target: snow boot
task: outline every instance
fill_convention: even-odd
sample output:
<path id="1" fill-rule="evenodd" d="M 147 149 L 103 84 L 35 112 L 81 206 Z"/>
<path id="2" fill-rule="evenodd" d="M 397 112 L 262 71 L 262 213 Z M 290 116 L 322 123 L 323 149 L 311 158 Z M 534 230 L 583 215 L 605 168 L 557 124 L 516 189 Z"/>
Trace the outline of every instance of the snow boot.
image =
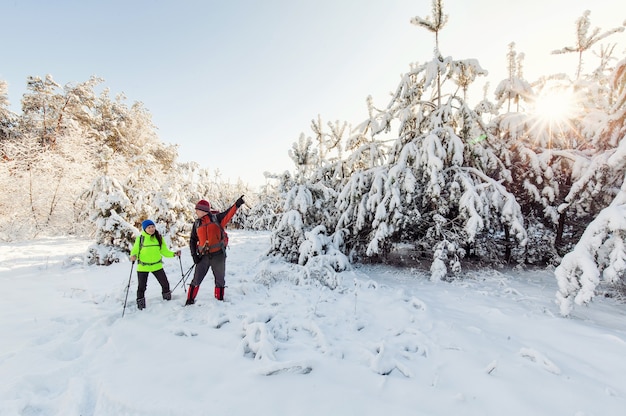
<path id="1" fill-rule="evenodd" d="M 215 287 L 215 291 L 214 294 L 216 299 L 222 301 L 224 300 L 224 287 Z"/>
<path id="2" fill-rule="evenodd" d="M 171 300 L 172 296 L 171 298 L 171 291 L 169 291 L 162 293 L 162 295 L 163 299 L 168 301 Z"/>
<path id="3" fill-rule="evenodd" d="M 191 305 L 195 303 L 195 297 L 196 297 L 199 290 L 199 286 L 190 285 L 188 291 L 188 296 L 185 305 Z"/>
<path id="4" fill-rule="evenodd" d="M 145 298 L 139 298 L 141 299 L 137 299 L 137 306 L 139 310 L 142 310 L 146 308 L 146 305 Z"/>

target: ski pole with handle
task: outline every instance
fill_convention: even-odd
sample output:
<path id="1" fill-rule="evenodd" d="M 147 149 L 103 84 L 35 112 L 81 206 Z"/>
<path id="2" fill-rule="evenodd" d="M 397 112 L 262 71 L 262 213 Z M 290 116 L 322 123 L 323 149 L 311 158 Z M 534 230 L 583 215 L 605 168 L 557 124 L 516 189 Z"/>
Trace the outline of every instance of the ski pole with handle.
<path id="1" fill-rule="evenodd" d="M 122 317 L 124 317 L 125 310 L 126 308 L 130 285 L 132 277 L 132 274 L 134 266 L 134 261 L 132 261 L 131 266 L 130 274 L 127 287 L 126 289 L 126 293 L 123 310 Z"/>

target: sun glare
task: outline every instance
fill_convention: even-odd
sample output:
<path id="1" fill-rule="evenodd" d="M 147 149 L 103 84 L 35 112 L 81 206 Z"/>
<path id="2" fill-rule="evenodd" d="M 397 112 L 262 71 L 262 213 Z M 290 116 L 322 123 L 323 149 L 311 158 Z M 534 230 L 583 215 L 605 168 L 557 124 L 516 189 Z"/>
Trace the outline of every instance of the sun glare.
<path id="1" fill-rule="evenodd" d="M 557 124 L 565 122 L 573 117 L 575 113 L 575 102 L 573 94 L 568 90 L 549 90 L 541 94 L 535 101 L 534 112 L 536 117 L 546 123 L 553 124 Z"/>

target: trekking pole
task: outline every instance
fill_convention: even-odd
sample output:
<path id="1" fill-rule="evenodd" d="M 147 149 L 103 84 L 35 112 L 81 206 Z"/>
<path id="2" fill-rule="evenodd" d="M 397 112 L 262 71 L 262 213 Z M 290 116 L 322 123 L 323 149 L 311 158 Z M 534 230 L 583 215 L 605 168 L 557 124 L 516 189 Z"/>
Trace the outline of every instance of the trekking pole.
<path id="1" fill-rule="evenodd" d="M 184 292 L 187 292 L 187 290 L 185 286 L 187 278 L 188 278 L 195 266 L 195 263 L 194 263 L 187 272 L 183 280 L 183 284 L 182 289 L 183 287 Z"/>
<path id="2" fill-rule="evenodd" d="M 132 261 L 131 265 L 131 269 L 128 284 L 126 289 L 126 293 L 123 310 L 122 317 L 124 317 L 125 310 L 126 308 L 128 295 L 131 281 L 132 277 L 132 274 L 134 266 L 134 261 Z"/>
<path id="3" fill-rule="evenodd" d="M 181 256 L 178 256 L 179 260 L 180 267 L 181 271 L 181 280 L 175 285 L 174 289 L 171 290 L 172 293 L 184 278 L 185 274 L 183 272 L 183 268 L 182 263 Z M 183 288 L 184 290 L 184 286 L 183 284 Z"/>
<path id="4" fill-rule="evenodd" d="M 171 291 L 172 292 L 176 289 L 181 282 L 183 282 L 183 290 L 186 291 L 185 284 L 185 282 L 187 278 L 190 274 L 195 265 L 195 264 L 190 267 L 186 273 L 182 274 L 182 261 L 181 264 L 181 272 L 182 276 L 181 278 Z"/>

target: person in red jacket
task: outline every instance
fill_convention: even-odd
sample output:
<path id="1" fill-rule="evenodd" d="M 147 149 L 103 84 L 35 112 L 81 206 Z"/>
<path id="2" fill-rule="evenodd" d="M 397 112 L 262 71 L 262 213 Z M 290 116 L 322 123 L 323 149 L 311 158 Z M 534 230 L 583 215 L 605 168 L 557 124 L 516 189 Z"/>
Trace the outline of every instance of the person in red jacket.
<path id="1" fill-rule="evenodd" d="M 195 267 L 194 276 L 188 290 L 186 305 L 194 304 L 199 288 L 209 269 L 213 272 L 215 286 L 214 297 L 222 302 L 224 298 L 225 278 L 226 248 L 228 243 L 228 237 L 224 228 L 235 214 L 237 210 L 244 203 L 243 194 L 232 206 L 223 212 L 213 211 L 209 202 L 205 200 L 200 200 L 195 207 L 197 218 L 193 225 L 190 238 L 190 248 Z"/>

